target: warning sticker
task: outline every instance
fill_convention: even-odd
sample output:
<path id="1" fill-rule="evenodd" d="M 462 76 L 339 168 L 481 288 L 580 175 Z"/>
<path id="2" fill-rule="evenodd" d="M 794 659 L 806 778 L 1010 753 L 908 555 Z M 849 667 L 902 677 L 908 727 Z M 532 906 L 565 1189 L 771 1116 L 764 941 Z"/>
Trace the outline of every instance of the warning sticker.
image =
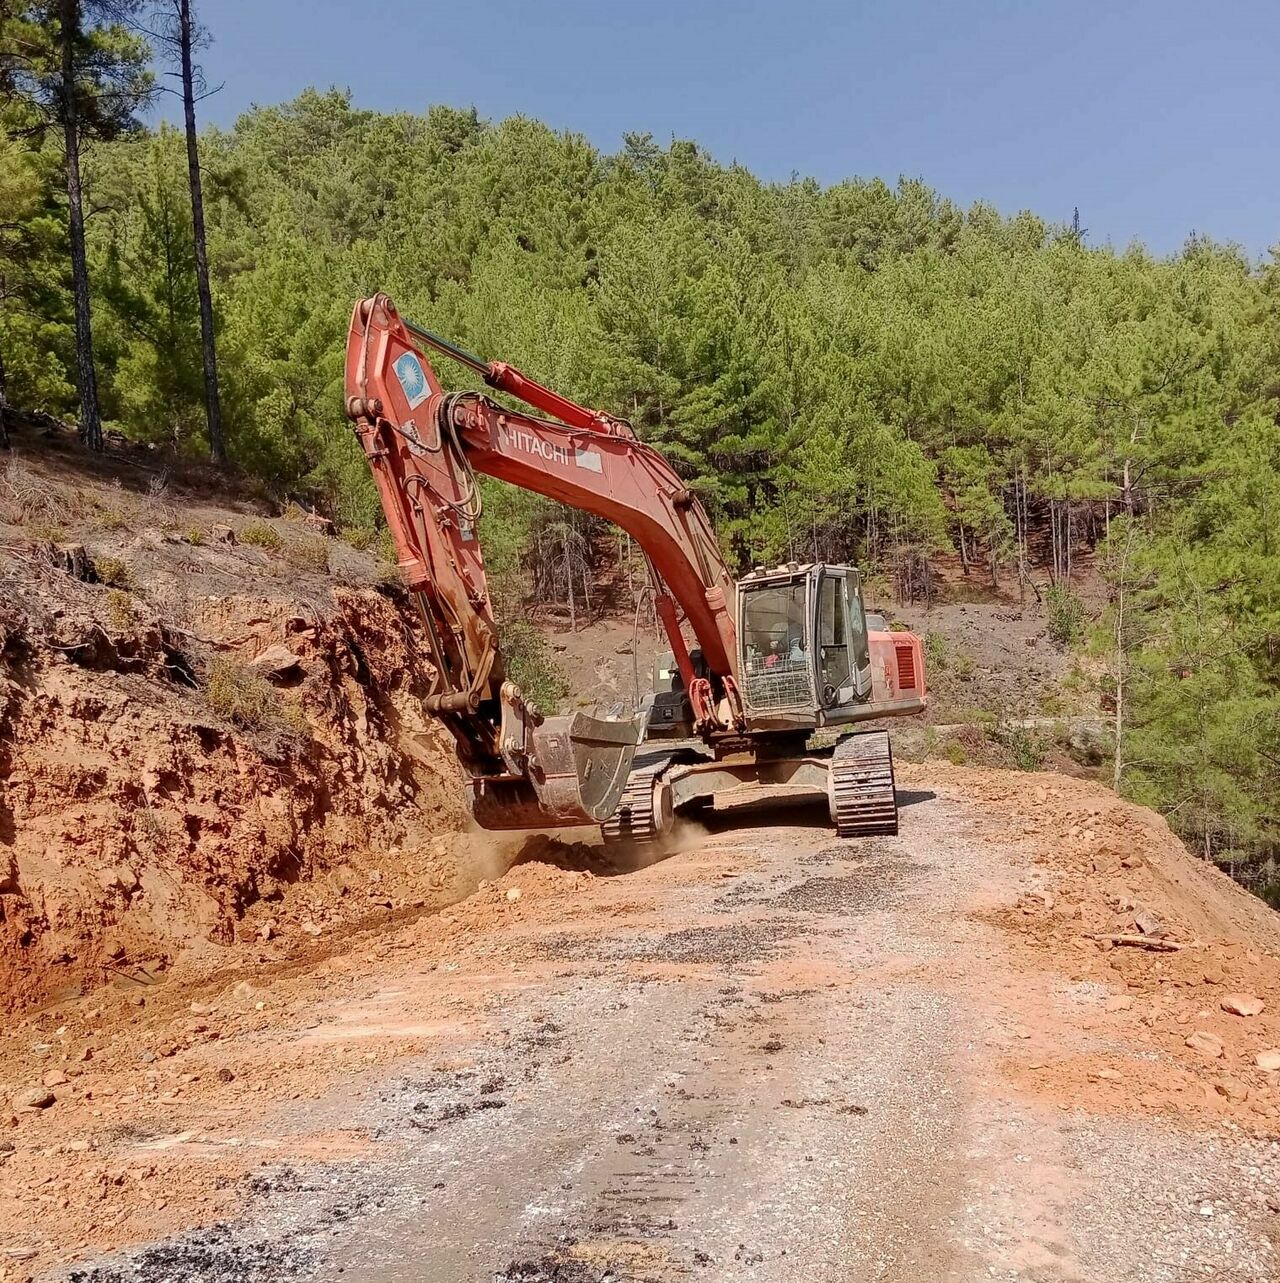
<path id="1" fill-rule="evenodd" d="M 421 362 L 413 352 L 405 352 L 394 362 L 394 369 L 408 402 L 409 409 L 414 409 L 430 396 L 430 388 Z"/>
<path id="2" fill-rule="evenodd" d="M 574 460 L 577 466 L 598 473 L 602 473 L 602 461 L 598 452 L 575 446 Z"/>

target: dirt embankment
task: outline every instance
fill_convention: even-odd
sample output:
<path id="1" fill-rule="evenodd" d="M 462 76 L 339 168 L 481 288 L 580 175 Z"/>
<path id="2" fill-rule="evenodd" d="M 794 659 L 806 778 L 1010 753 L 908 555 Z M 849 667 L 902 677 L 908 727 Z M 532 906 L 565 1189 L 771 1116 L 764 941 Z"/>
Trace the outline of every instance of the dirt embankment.
<path id="1" fill-rule="evenodd" d="M 153 984 L 179 963 L 217 967 L 237 942 L 268 950 L 329 932 L 342 923 L 450 896 L 460 875 L 441 838 L 462 820 L 452 751 L 419 708 L 431 674 L 416 643 L 408 605 L 374 552 L 358 552 L 303 519 L 266 519 L 249 502 L 180 489 L 156 471 L 122 461 L 89 464 L 52 446 L 17 452 L 0 473 L 0 1010 L 12 1011 L 108 984 Z"/>

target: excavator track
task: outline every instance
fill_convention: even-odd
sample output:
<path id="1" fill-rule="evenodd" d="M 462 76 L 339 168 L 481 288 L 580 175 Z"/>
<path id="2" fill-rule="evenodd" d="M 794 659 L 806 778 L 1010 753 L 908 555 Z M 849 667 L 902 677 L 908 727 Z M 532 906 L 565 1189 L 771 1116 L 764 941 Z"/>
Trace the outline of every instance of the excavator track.
<path id="1" fill-rule="evenodd" d="M 663 789 L 662 778 L 669 768 L 682 758 L 682 753 L 666 750 L 655 754 L 638 754 L 617 809 L 600 827 L 607 846 L 640 846 L 650 844 L 669 830 L 673 820 L 669 792 Z"/>
<path id="2" fill-rule="evenodd" d="M 887 732 L 876 731 L 851 735 L 838 743 L 831 761 L 828 788 L 831 815 L 840 837 L 895 836 L 898 832 L 898 820 L 890 739 Z"/>

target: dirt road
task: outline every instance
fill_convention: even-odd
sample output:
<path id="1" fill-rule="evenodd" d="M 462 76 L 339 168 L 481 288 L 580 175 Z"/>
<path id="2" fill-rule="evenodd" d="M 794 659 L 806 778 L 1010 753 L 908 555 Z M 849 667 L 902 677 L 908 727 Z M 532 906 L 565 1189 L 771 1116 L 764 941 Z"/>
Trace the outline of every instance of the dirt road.
<path id="1" fill-rule="evenodd" d="M 744 815 L 686 835 L 675 858 L 614 878 L 524 864 L 442 918 L 427 917 L 219 990 L 144 1019 L 94 1095 L 87 1070 L 60 1101 L 13 1132 L 19 1151 L 0 1170 L 0 1278 L 31 1273 L 94 1283 L 335 1279 L 368 1281 L 633 1280 L 1273 1280 L 1280 1275 L 1280 1152 L 1275 1078 L 1252 1064 L 1258 1047 L 1276 1045 L 1273 1003 L 1251 1020 L 1221 1010 L 1223 985 L 1273 996 L 1278 964 L 1232 888 L 1191 895 L 1180 851 L 1162 868 L 1157 836 L 1086 784 L 930 767 L 901 780 L 902 836 L 869 843 L 836 841 L 820 811 Z M 1141 894 L 1189 948 L 1165 955 L 1093 941 L 1124 892 Z M 1103 876 L 1085 849 L 1121 835 L 1131 863 Z M 173 1053 L 134 1062 L 175 1027 L 189 1030 Z M 1196 1029 L 1222 1040 L 1223 1055 L 1209 1058 L 1185 1046 Z"/>

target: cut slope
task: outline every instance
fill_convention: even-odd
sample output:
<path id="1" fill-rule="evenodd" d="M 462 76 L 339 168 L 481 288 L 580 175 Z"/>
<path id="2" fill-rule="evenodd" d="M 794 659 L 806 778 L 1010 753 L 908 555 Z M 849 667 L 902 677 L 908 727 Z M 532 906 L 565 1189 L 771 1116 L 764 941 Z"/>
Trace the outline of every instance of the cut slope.
<path id="1" fill-rule="evenodd" d="M 175 486 L 136 459 L 86 460 L 55 442 L 15 452 L 0 478 L 0 1005 L 9 1009 L 65 996 L 110 980 L 150 983 L 179 958 L 225 960 L 219 946 L 282 935 L 303 939 L 339 922 L 449 894 L 457 873 L 433 838 L 458 827 L 461 801 L 451 751 L 419 706 L 432 674 L 418 650 L 408 604 L 375 555 L 358 552 L 302 520 L 265 519 L 248 500 Z"/>

